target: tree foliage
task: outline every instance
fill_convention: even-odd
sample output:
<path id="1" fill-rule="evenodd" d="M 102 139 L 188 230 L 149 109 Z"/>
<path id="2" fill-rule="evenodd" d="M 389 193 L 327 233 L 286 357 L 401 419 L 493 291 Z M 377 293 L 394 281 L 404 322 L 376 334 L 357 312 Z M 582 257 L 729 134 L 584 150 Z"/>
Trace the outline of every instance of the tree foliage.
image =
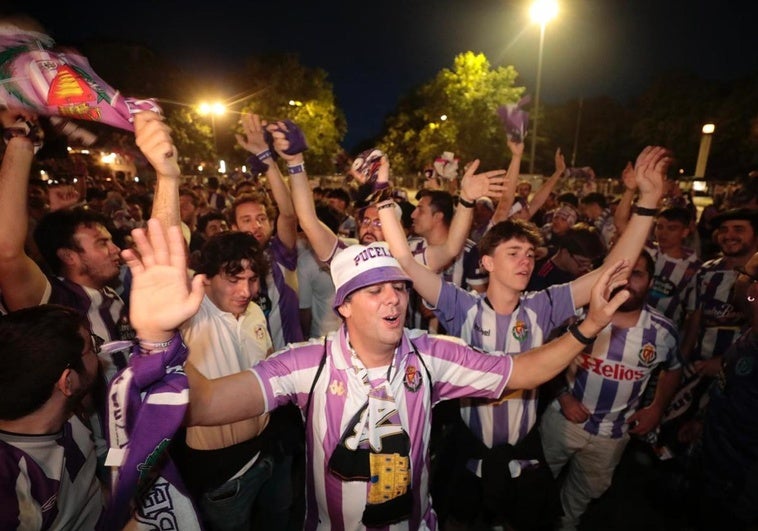
<path id="1" fill-rule="evenodd" d="M 469 51 L 455 57 L 452 68 L 441 70 L 434 79 L 418 88 L 401 102 L 396 113 L 388 117 L 379 147 L 388 153 L 394 171 L 406 173 L 419 171 L 428 166 L 444 151 L 451 151 L 464 162 L 479 158 L 483 168 L 502 167 L 507 161 L 506 135 L 497 115 L 497 108 L 507 103 L 516 103 L 526 89 L 514 86 L 518 74 L 512 66 L 493 68 L 483 54 L 476 54 Z"/>
<path id="2" fill-rule="evenodd" d="M 335 155 L 341 151 L 340 144 L 346 132 L 347 127 L 344 115 L 336 104 L 332 86 L 325 71 L 319 68 L 312 68 L 302 65 L 295 54 L 254 57 L 248 61 L 243 73 L 244 79 L 248 80 L 247 86 L 253 85 L 252 94 L 245 98 L 243 112 L 252 112 L 258 114 L 268 121 L 280 120 L 289 118 L 302 129 L 307 139 L 308 147 L 306 158 L 310 172 L 314 174 L 335 172 Z"/>

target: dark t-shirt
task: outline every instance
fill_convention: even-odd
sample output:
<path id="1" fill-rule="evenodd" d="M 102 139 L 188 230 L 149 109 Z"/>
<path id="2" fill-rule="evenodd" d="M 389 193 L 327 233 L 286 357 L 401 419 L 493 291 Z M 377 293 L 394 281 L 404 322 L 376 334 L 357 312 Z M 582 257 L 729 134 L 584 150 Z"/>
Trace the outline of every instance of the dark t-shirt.
<path id="1" fill-rule="evenodd" d="M 537 291 L 545 289 L 553 285 L 561 284 L 569 282 L 575 279 L 573 275 L 566 271 L 558 268 L 555 263 L 550 260 L 550 256 L 537 262 L 527 287 L 527 291 Z"/>

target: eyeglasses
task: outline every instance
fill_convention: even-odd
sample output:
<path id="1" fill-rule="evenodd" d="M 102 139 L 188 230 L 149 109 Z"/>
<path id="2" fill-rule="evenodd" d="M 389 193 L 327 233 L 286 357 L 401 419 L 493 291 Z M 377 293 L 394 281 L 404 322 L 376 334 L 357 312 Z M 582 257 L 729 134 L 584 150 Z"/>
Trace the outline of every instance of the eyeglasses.
<path id="1" fill-rule="evenodd" d="M 753 284 L 758 283 L 758 277 L 755 276 L 747 272 L 743 266 L 737 266 L 733 269 L 740 274 L 747 276 L 750 280 L 752 285 Z"/>
<path id="2" fill-rule="evenodd" d="M 90 333 L 91 340 L 92 346 L 92 350 L 94 354 L 99 354 L 103 345 L 105 342 L 105 340 L 99 336 L 93 333 Z"/>
<path id="3" fill-rule="evenodd" d="M 593 261 L 588 258 L 582 256 L 578 256 L 574 254 L 569 252 L 569 255 L 580 269 L 589 271 L 593 269 L 594 267 Z"/>
<path id="4" fill-rule="evenodd" d="M 361 220 L 360 224 L 365 227 L 369 226 L 370 225 L 376 228 L 381 228 L 382 226 L 381 220 L 378 218 L 371 219 L 371 218 L 366 217 Z"/>

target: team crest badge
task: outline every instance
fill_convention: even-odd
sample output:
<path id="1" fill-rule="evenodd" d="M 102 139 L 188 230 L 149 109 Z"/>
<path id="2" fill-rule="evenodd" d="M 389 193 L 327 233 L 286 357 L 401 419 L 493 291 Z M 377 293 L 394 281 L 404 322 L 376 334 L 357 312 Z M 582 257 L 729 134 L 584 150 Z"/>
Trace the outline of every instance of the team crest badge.
<path id="1" fill-rule="evenodd" d="M 261 341 L 265 338 L 265 333 L 263 327 L 261 326 L 262 327 L 257 327 L 255 331 L 255 335 L 257 340 Z"/>
<path id="2" fill-rule="evenodd" d="M 329 392 L 333 395 L 341 396 L 345 394 L 345 388 L 343 383 L 337 380 L 333 380 L 329 387 Z"/>
<path id="3" fill-rule="evenodd" d="M 743 357 L 738 360 L 736 364 L 735 371 L 736 375 L 741 376 L 745 376 L 751 374 L 753 370 L 754 364 L 754 359 L 751 357 Z"/>
<path id="4" fill-rule="evenodd" d="M 419 388 L 421 384 L 421 375 L 415 366 L 407 366 L 403 383 L 409 391 L 416 392 Z"/>
<path id="5" fill-rule="evenodd" d="M 527 338 L 528 334 L 528 328 L 525 322 L 521 321 L 522 320 L 517 320 L 514 325 L 512 331 L 513 337 L 520 342 L 523 342 Z"/>
<path id="6" fill-rule="evenodd" d="M 656 360 L 657 356 L 655 346 L 649 343 L 643 346 L 639 353 L 639 358 L 643 365 L 648 366 L 652 364 Z"/>

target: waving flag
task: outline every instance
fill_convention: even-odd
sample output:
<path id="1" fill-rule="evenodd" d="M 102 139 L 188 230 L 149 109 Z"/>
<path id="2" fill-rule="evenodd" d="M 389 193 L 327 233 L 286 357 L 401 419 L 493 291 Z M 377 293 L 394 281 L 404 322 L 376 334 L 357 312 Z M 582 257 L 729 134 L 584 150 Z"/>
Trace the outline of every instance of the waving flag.
<path id="1" fill-rule="evenodd" d="M 41 32 L 24 29 L 13 23 L 0 21 L 0 106 L 11 108 L 25 108 L 41 115 L 98 122 L 133 132 L 132 114 L 147 110 L 161 112 L 160 108 L 153 99 L 138 99 L 125 97 L 99 77 L 92 69 L 87 59 L 75 51 L 58 47 L 51 37 Z"/>

